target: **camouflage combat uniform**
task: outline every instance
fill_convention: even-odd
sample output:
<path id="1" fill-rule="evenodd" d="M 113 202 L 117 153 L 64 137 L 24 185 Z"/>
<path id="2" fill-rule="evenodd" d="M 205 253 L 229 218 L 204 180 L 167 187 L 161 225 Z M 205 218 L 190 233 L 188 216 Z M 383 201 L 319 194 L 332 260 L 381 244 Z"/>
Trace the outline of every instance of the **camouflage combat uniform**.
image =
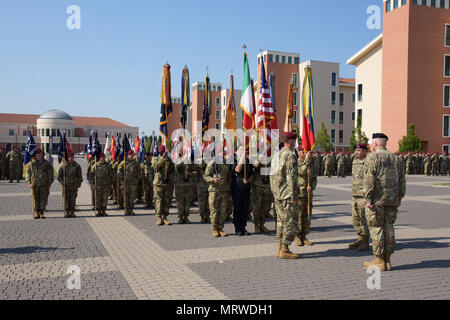
<path id="1" fill-rule="evenodd" d="M 156 216 L 162 221 L 157 221 L 160 225 L 163 220 L 166 225 L 171 223 L 165 223 L 169 214 L 170 204 L 172 197 L 170 194 L 171 186 L 175 182 L 173 178 L 175 173 L 175 169 L 174 165 L 172 161 L 169 157 L 165 158 L 161 156 L 152 158 L 152 167 L 154 171 L 154 179 L 153 183 L 154 195 L 154 200 L 156 212 Z"/>
<path id="2" fill-rule="evenodd" d="M 95 216 L 107 216 L 106 211 L 110 190 L 111 183 L 115 179 L 115 175 L 113 170 L 108 162 L 104 162 L 98 161 L 92 168 L 90 172 L 89 181 L 91 188 L 95 186 L 95 208 L 97 212 Z"/>
<path id="3" fill-rule="evenodd" d="M 1 151 L 0 154 L 0 180 L 5 180 L 6 178 L 7 162 L 6 155 L 7 155 L 5 151 Z"/>
<path id="4" fill-rule="evenodd" d="M 208 184 L 205 180 L 204 178 L 204 174 L 206 169 L 206 165 L 203 161 L 201 165 L 195 165 L 199 168 L 200 172 L 199 182 L 197 187 L 198 201 L 198 205 L 201 219 L 201 223 L 210 223 L 210 217 L 209 200 L 208 202 L 209 196 L 208 189 L 209 185 Z"/>
<path id="5" fill-rule="evenodd" d="M 298 201 L 298 170 L 297 159 L 293 150 L 286 147 L 284 147 L 280 150 L 279 157 L 279 172 L 275 175 L 271 175 L 271 188 L 274 198 L 277 216 L 276 238 L 279 243 L 289 246 L 294 239 L 298 231 L 298 218 L 299 212 L 297 204 L 293 204 L 293 201 Z"/>
<path id="6" fill-rule="evenodd" d="M 44 211 L 45 211 L 48 199 L 50 187 L 54 180 L 54 172 L 52 167 L 48 161 L 44 160 L 36 161 L 38 160 L 33 159 L 27 167 L 26 181 L 28 185 L 32 185 L 32 194 L 33 210 L 34 218 L 44 218 Z"/>
<path id="7" fill-rule="evenodd" d="M 208 198 L 210 213 L 210 219 L 213 231 L 223 231 L 224 226 L 226 219 L 228 200 L 227 194 L 230 193 L 231 177 L 231 167 L 226 164 L 217 164 L 212 160 L 207 166 L 205 170 L 204 177 L 205 182 L 208 183 Z M 219 179 L 218 183 L 212 182 L 215 178 Z"/>
<path id="8" fill-rule="evenodd" d="M 188 219 L 190 207 L 195 196 L 194 191 L 194 185 L 191 180 L 190 172 L 194 171 L 194 165 L 182 163 L 175 165 L 176 171 L 176 175 L 175 194 L 177 206 L 178 215 L 179 219 L 179 223 L 190 223 L 189 219 Z"/>
<path id="9" fill-rule="evenodd" d="M 437 154 L 436 153 L 431 156 L 432 174 L 433 175 L 438 175 L 439 162 L 439 158 Z"/>
<path id="10" fill-rule="evenodd" d="M 424 174 L 429 176 L 431 173 L 431 156 L 427 154 L 424 158 Z"/>
<path id="11" fill-rule="evenodd" d="M 140 180 L 141 173 L 140 166 L 138 161 L 134 159 L 130 160 L 126 159 L 120 163 L 117 174 L 122 183 L 122 190 L 124 197 L 125 215 L 136 215 L 133 211 L 135 205 L 135 201 L 137 193 L 137 186 Z"/>
<path id="12" fill-rule="evenodd" d="M 60 167 L 58 173 L 58 181 L 62 186 L 63 197 L 64 205 L 64 217 L 66 218 L 75 216 L 75 208 L 78 190 L 81 186 L 83 180 L 82 175 L 82 171 L 80 165 L 74 161 L 72 163 L 68 162 Z"/>
<path id="13" fill-rule="evenodd" d="M 95 164 L 95 157 L 90 157 L 87 167 L 86 178 L 89 182 L 89 178 L 91 174 L 91 171 L 93 167 Z M 90 190 L 91 194 L 91 209 L 94 210 L 95 210 L 95 193 L 92 189 Z"/>
<path id="14" fill-rule="evenodd" d="M 337 176 L 345 178 L 345 156 L 341 151 L 337 157 Z"/>
<path id="15" fill-rule="evenodd" d="M 154 205 L 153 204 L 153 189 L 154 171 L 151 164 L 151 159 L 146 159 L 146 161 L 142 164 L 144 169 L 144 200 L 146 204 L 146 207 L 149 208 Z"/>
<path id="16" fill-rule="evenodd" d="M 390 256 L 394 252 L 395 238 L 394 224 L 397 217 L 398 206 L 405 195 L 406 187 L 405 177 L 400 162 L 399 158 L 392 153 L 383 148 L 368 154 L 366 169 L 364 176 L 364 197 L 366 205 L 373 205 L 373 208 L 367 207 L 365 211 L 367 225 L 372 239 L 373 248 L 373 252 L 379 261 L 384 261 L 390 265 Z M 391 268 L 386 266 L 388 270 Z"/>
<path id="17" fill-rule="evenodd" d="M 443 154 L 441 154 L 439 158 L 439 173 L 442 175 L 446 175 L 447 173 L 447 161 L 448 163 L 447 155 Z"/>
<path id="18" fill-rule="evenodd" d="M 270 187 L 270 164 L 262 164 L 259 160 L 254 163 L 255 172 L 253 176 L 252 190 L 251 197 L 251 204 L 253 216 L 253 221 L 255 225 L 255 233 L 266 233 L 270 231 L 264 226 L 266 217 L 270 210 L 272 202 L 272 193 Z"/>
<path id="19" fill-rule="evenodd" d="M 22 171 L 22 167 L 21 154 L 14 150 L 10 151 L 6 156 L 7 161 L 8 160 L 10 182 L 14 181 L 12 180 L 17 180 L 17 182 L 20 182 L 21 177 L 20 176 Z"/>

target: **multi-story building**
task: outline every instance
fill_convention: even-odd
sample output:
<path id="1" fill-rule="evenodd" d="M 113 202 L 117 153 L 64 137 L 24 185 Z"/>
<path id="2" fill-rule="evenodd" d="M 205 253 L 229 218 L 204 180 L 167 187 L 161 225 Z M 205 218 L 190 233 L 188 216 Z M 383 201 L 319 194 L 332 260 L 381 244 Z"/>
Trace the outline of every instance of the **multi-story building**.
<path id="1" fill-rule="evenodd" d="M 29 132 L 32 132 L 36 143 L 46 152 L 56 152 L 60 139 L 61 133 L 64 131 L 74 153 L 84 151 L 89 139 L 90 132 L 97 132 L 99 141 L 104 146 L 107 136 L 114 135 L 116 139 L 122 139 L 126 134 L 130 141 L 133 141 L 139 133 L 139 128 L 129 126 L 109 118 L 99 117 L 73 117 L 61 110 L 52 109 L 40 115 L 30 114 L 12 114 L 0 113 L 0 146 L 4 147 L 8 150 L 15 146 L 19 146 L 23 150 L 24 150 Z"/>
<path id="2" fill-rule="evenodd" d="M 310 60 L 301 63 L 299 67 L 300 79 L 300 83 L 303 84 L 305 73 L 305 67 L 310 64 L 312 73 L 314 100 L 314 127 L 316 135 L 321 127 L 321 123 L 324 123 L 336 151 L 347 151 L 349 148 L 349 143 L 355 124 L 355 116 L 354 111 L 355 97 L 354 92 L 355 84 L 354 79 L 340 78 L 340 68 L 339 63 Z M 302 130 L 302 122 L 300 119 L 300 131 Z M 300 118 L 304 114 L 300 112 Z"/>
<path id="3" fill-rule="evenodd" d="M 298 114 L 300 97 L 299 80 L 299 73 L 300 55 L 297 53 L 293 53 L 274 51 L 268 51 L 270 50 L 259 53 L 257 57 L 258 66 L 257 77 L 255 80 L 256 87 L 255 94 L 256 98 L 254 103 L 258 104 L 260 85 L 261 70 L 260 65 L 264 63 L 267 81 L 269 84 L 269 76 L 272 75 L 274 82 L 273 86 L 274 92 L 273 102 L 277 115 L 277 124 L 280 131 L 284 130 L 286 121 L 287 100 L 288 96 L 289 83 L 292 81 L 293 85 L 294 116 L 292 120 L 291 130 L 295 130 L 298 125 Z"/>
<path id="4" fill-rule="evenodd" d="M 362 83 L 363 124 L 370 115 L 364 115 L 366 97 L 370 96 L 375 97 L 381 101 L 376 112 L 380 120 L 373 118 L 377 123 L 373 126 L 373 130 L 379 129 L 390 137 L 389 149 L 394 151 L 398 150 L 398 142 L 407 132 L 408 127 L 411 123 L 415 124 L 416 132 L 423 142 L 425 151 L 432 151 L 449 150 L 450 144 L 450 0 L 384 0 L 383 34 L 352 58 L 348 62 L 356 65 L 356 77 L 357 89 Z M 381 92 L 377 81 L 363 85 L 369 77 L 381 79 Z M 368 70 L 373 72 L 367 75 Z M 368 136 L 374 133 L 369 131 Z"/>

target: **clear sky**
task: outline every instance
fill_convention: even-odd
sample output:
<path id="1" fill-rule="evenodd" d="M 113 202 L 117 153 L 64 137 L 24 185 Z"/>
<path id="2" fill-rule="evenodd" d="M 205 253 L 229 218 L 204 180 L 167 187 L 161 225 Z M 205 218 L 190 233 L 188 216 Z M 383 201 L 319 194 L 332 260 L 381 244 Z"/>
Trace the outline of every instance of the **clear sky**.
<path id="1" fill-rule="evenodd" d="M 368 5 L 382 6 L 382 0 L 309 0 L 273 1 L 231 0 L 226 1 L 204 0 L 107 0 L 1 0 L 0 5 L 0 113 L 42 113 L 51 108 L 61 109 L 75 116 L 106 116 L 133 126 L 138 126 L 148 134 L 159 127 L 161 74 L 164 63 L 169 62 L 172 72 L 172 96 L 179 97 L 181 89 L 181 70 L 186 63 L 190 69 L 191 83 L 204 80 L 207 66 L 212 82 L 221 82 L 226 89 L 229 85 L 229 76 L 232 69 L 236 77 L 235 88 L 241 88 L 243 63 L 242 46 L 246 42 L 252 76 L 256 78 L 256 56 L 260 49 L 301 53 L 301 61 L 312 59 L 337 62 L 341 63 L 341 77 L 354 77 L 354 67 L 345 65 L 345 61 L 382 31 L 370 30 L 366 27 Z M 78 5 L 81 10 L 81 30 L 68 30 L 66 8 L 71 5 Z"/>

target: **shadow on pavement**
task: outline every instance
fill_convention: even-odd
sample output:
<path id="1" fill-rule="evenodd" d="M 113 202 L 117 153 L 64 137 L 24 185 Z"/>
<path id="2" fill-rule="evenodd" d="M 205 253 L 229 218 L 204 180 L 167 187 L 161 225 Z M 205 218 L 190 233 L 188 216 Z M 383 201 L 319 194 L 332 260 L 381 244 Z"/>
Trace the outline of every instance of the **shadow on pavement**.
<path id="1" fill-rule="evenodd" d="M 414 264 L 404 265 L 394 266 L 395 270 L 404 270 L 419 269 L 436 268 L 440 269 L 441 268 L 450 268 L 450 260 L 428 260 L 418 263 Z"/>
<path id="2" fill-rule="evenodd" d="M 33 246 L 29 246 L 27 247 L 7 248 L 0 248 L 0 254 L 30 254 L 38 252 L 49 252 L 59 250 L 73 250 L 76 248 L 68 248 L 48 247 Z"/>

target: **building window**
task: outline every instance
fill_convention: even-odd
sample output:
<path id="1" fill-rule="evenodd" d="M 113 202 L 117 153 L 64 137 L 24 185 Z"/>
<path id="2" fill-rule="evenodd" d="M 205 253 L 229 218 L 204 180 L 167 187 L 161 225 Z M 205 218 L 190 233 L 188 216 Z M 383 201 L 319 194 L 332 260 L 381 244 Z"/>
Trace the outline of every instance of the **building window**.
<path id="1" fill-rule="evenodd" d="M 226 110 L 223 110 L 223 117 L 225 120 L 226 116 Z"/>
<path id="2" fill-rule="evenodd" d="M 386 3 L 386 12 L 392 11 L 391 10 L 391 0 L 387 0 Z"/>
<path id="3" fill-rule="evenodd" d="M 50 129 L 46 129 L 46 136 L 50 136 Z"/>
<path id="4" fill-rule="evenodd" d="M 355 121 L 355 113 L 353 110 L 352 115 L 352 121 Z"/>
<path id="5" fill-rule="evenodd" d="M 279 55 L 276 55 L 275 58 L 275 62 L 278 63 L 279 63 Z"/>
<path id="6" fill-rule="evenodd" d="M 444 115 L 443 118 L 443 136 L 446 137 L 450 137 L 450 115 Z"/>
<path id="7" fill-rule="evenodd" d="M 286 63 L 286 57 L 284 56 L 282 56 L 282 63 Z"/>
<path id="8" fill-rule="evenodd" d="M 220 98 L 218 97 L 216 97 L 216 107 L 220 107 Z"/>
<path id="9" fill-rule="evenodd" d="M 363 86 L 362 84 L 358 84 L 358 101 L 362 101 L 363 99 Z"/>
<path id="10" fill-rule="evenodd" d="M 400 0 L 394 0 L 393 7 L 395 9 L 399 8 L 398 7 L 398 1 Z"/>
<path id="11" fill-rule="evenodd" d="M 258 57 L 258 65 L 262 64 L 261 63 L 261 57 Z"/>
<path id="12" fill-rule="evenodd" d="M 450 77 L 450 55 L 445 55 L 444 72 L 444 76 L 446 77 Z"/>
<path id="13" fill-rule="evenodd" d="M 52 129 L 51 134 L 54 138 L 56 135 L 56 129 Z"/>
<path id="14" fill-rule="evenodd" d="M 223 90 L 222 89 L 221 86 L 218 86 L 217 89 L 219 91 Z"/>
<path id="15" fill-rule="evenodd" d="M 431 5 L 432 7 L 436 7 L 436 0 L 431 0 Z"/>
<path id="16" fill-rule="evenodd" d="M 445 85 L 444 88 L 444 101 L 443 105 L 446 107 L 449 107 L 450 105 L 450 87 L 449 85 Z"/>
<path id="17" fill-rule="evenodd" d="M 289 56 L 288 59 L 288 64 L 292 64 L 292 57 Z"/>
<path id="18" fill-rule="evenodd" d="M 331 92 L 331 104 L 334 105 L 336 104 L 336 92 Z"/>
<path id="19" fill-rule="evenodd" d="M 345 112 L 341 111 L 339 113 L 339 124 L 344 124 L 344 113 Z"/>
<path id="20" fill-rule="evenodd" d="M 297 92 L 293 92 L 293 106 L 297 106 Z"/>
<path id="21" fill-rule="evenodd" d="M 443 145 L 442 151 L 446 153 L 448 155 L 450 151 L 450 145 Z"/>
<path id="22" fill-rule="evenodd" d="M 352 97 L 352 103 L 356 102 L 355 101 L 355 98 L 356 96 L 353 92 Z"/>
<path id="23" fill-rule="evenodd" d="M 11 130 L 10 128 L 9 132 L 9 136 L 14 136 L 14 130 Z"/>
<path id="24" fill-rule="evenodd" d="M 445 8 L 445 0 L 440 0 L 440 8 Z"/>
<path id="25" fill-rule="evenodd" d="M 220 130 L 220 124 L 218 123 L 217 122 L 215 126 L 217 130 Z"/>
<path id="26" fill-rule="evenodd" d="M 273 62 L 273 54 L 269 54 L 269 62 Z"/>
<path id="27" fill-rule="evenodd" d="M 264 56 L 264 62 L 268 61 L 267 60 L 267 56 L 265 54 Z"/>
<path id="28" fill-rule="evenodd" d="M 23 136 L 27 136 L 27 130 L 23 130 Z"/>
<path id="29" fill-rule="evenodd" d="M 293 83 L 293 87 L 297 88 L 298 86 L 298 74 L 294 73 L 293 73 L 291 77 L 292 83 Z"/>
<path id="30" fill-rule="evenodd" d="M 333 143 L 337 142 L 336 141 L 335 129 L 331 129 L 331 142 Z"/>
<path id="31" fill-rule="evenodd" d="M 333 72 L 331 75 L 331 84 L 332 86 L 336 86 L 337 74 Z"/>
<path id="32" fill-rule="evenodd" d="M 223 104 L 225 107 L 226 103 L 226 97 L 223 97 Z"/>
<path id="33" fill-rule="evenodd" d="M 300 58 L 296 57 L 295 56 L 294 61 L 295 64 L 299 64 L 299 59 Z"/>
<path id="34" fill-rule="evenodd" d="M 404 5 L 406 5 L 406 0 L 402 0 L 401 3 L 402 7 Z"/>
<path id="35" fill-rule="evenodd" d="M 331 124 L 335 124 L 336 122 L 336 111 L 332 110 L 331 113 Z"/>
<path id="36" fill-rule="evenodd" d="M 445 46 L 450 46 L 450 25 L 448 24 L 446 24 L 445 29 Z"/>
<path id="37" fill-rule="evenodd" d="M 220 111 L 218 110 L 216 110 L 216 120 L 220 120 Z"/>
<path id="38" fill-rule="evenodd" d="M 344 141 L 344 132 L 343 130 L 339 130 L 339 142 L 341 145 Z"/>
<path id="39" fill-rule="evenodd" d="M 344 106 L 344 93 L 340 93 L 339 96 L 339 106 Z"/>
<path id="40" fill-rule="evenodd" d="M 296 125 L 297 121 L 297 112 L 298 111 L 294 110 L 293 119 L 293 123 L 295 123 Z"/>

